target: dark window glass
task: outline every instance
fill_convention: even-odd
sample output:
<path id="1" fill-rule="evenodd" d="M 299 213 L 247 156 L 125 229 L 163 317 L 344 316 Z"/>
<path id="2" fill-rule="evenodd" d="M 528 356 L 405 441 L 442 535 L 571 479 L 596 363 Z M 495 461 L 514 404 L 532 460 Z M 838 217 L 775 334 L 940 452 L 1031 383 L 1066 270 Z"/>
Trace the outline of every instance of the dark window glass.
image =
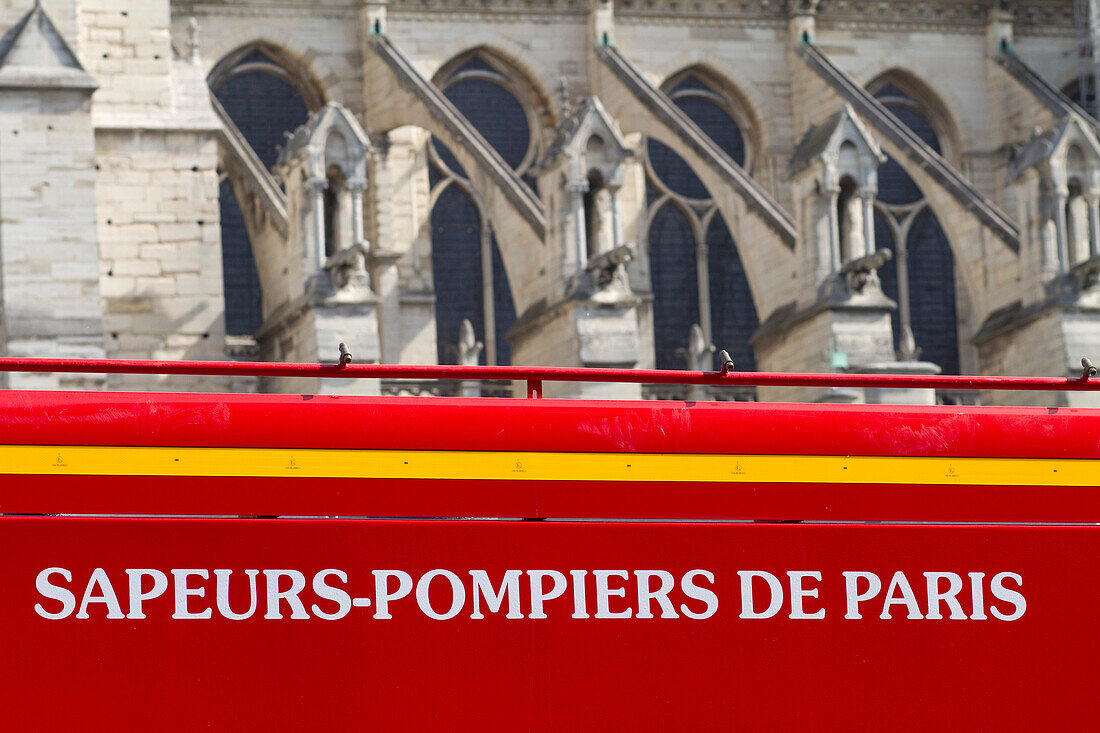
<path id="1" fill-rule="evenodd" d="M 926 209 L 916 216 L 911 227 L 907 243 L 909 282 L 910 316 L 915 344 L 921 349 L 920 359 L 938 364 L 946 374 L 957 374 L 959 370 L 956 306 L 954 284 L 953 258 L 945 233 L 930 210 Z M 895 257 L 879 271 L 884 293 L 893 300 L 898 301 L 897 266 Z M 875 214 L 876 246 L 896 252 L 896 246 L 890 228 L 880 214 Z M 901 333 L 899 313 L 896 309 L 891 315 L 894 337 L 894 348 L 898 349 Z"/>
<path id="2" fill-rule="evenodd" d="M 690 327 L 699 321 L 698 283 L 694 238 L 689 220 L 681 210 L 670 203 L 662 207 L 655 216 L 649 230 L 649 260 L 653 292 L 653 314 L 656 367 L 662 369 L 682 369 L 687 366 L 684 357 L 676 352 L 687 347 Z"/>
<path id="3" fill-rule="evenodd" d="M 878 191 L 877 198 L 881 201 L 892 204 L 904 204 L 915 203 L 923 198 L 923 194 L 917 185 L 898 163 L 891 157 L 878 167 Z"/>
<path id="4" fill-rule="evenodd" d="M 231 335 L 250 335 L 255 333 L 262 321 L 262 295 L 257 271 L 243 216 L 230 183 L 227 179 L 220 184 L 219 191 L 226 332 Z"/>
<path id="5" fill-rule="evenodd" d="M 264 165 L 270 167 L 276 160 L 279 148 L 285 144 L 285 135 L 307 120 L 308 110 L 298 91 L 276 75 L 257 70 L 231 76 L 215 90 L 215 95 Z M 254 259 L 243 216 L 230 183 L 226 181 L 219 187 L 226 331 L 234 335 L 253 334 L 262 323 L 261 289 Z M 237 64 L 256 63 L 274 63 L 263 51 L 253 50 Z"/>
<path id="6" fill-rule="evenodd" d="M 732 117 L 720 106 L 710 99 L 704 97 L 680 94 L 676 92 L 699 89 L 710 91 L 709 86 L 690 75 L 673 90 L 673 101 L 723 150 L 741 166 L 745 161 L 745 147 L 743 135 Z M 665 144 L 651 138 L 647 142 L 647 150 L 654 174 L 673 192 L 690 198 L 703 199 L 709 198 L 709 194 L 703 184 L 685 161 Z"/>
<path id="7" fill-rule="evenodd" d="M 739 165 L 743 165 L 745 161 L 745 146 L 741 131 L 730 115 L 721 107 L 709 99 L 697 96 L 679 96 L 673 101 L 724 151 Z"/>
<path id="8" fill-rule="evenodd" d="M 959 374 L 959 364 L 953 257 L 946 235 L 936 218 L 928 208 L 916 216 L 907 243 L 912 324 L 915 342 L 922 348 L 922 359 L 936 363 L 948 374 Z"/>
<path id="9" fill-rule="evenodd" d="M 509 166 L 516 169 L 524 161 L 531 143 L 530 129 L 525 111 L 515 96 L 498 83 L 481 78 L 471 78 L 461 80 L 447 87 L 443 92 L 481 134 L 497 151 Z"/>
<path id="10" fill-rule="evenodd" d="M 710 87 L 695 75 L 690 74 L 678 83 L 672 90 L 672 94 L 687 90 L 711 91 Z"/>
<path id="11" fill-rule="evenodd" d="M 474 55 L 467 60 L 455 73 L 459 73 L 469 71 L 479 71 L 483 72 L 496 73 L 490 64 L 478 55 Z"/>
<path id="12" fill-rule="evenodd" d="M 457 360 L 456 350 L 461 322 L 465 319 L 471 320 L 477 340 L 485 341 L 482 294 L 483 290 L 480 249 L 480 222 L 478 213 L 469 197 L 455 185 L 450 185 L 440 194 L 431 213 L 433 278 L 436 301 L 435 305 L 438 359 L 441 364 L 454 364 Z M 478 362 L 485 364 L 483 349 Z"/>
<path id="13" fill-rule="evenodd" d="M 462 178 L 468 178 L 464 169 L 449 148 L 434 136 L 430 140 L 432 145 L 442 163 L 456 176 Z M 432 166 L 432 173 L 436 169 Z M 431 185 L 435 185 L 433 181 Z"/>
<path id="14" fill-rule="evenodd" d="M 932 126 L 926 118 L 918 111 L 916 102 L 895 85 L 888 84 L 877 92 L 874 96 L 880 100 L 886 107 L 918 137 L 938 153 L 942 153 L 938 138 Z"/>
<path id="15" fill-rule="evenodd" d="M 733 359 L 737 369 L 743 371 L 755 369 L 755 355 L 749 340 L 759 325 L 758 318 L 746 274 L 735 243 L 721 215 L 717 213 L 712 220 L 706 234 L 710 299 L 711 305 L 711 327 L 712 339 L 717 349 L 726 349 Z"/>
<path id="16" fill-rule="evenodd" d="M 702 182 L 684 160 L 670 148 L 654 138 L 648 138 L 646 142 L 647 146 L 647 151 L 653 172 L 670 190 L 680 195 L 697 199 L 709 199 L 709 193 Z"/>
<path id="17" fill-rule="evenodd" d="M 308 119 L 308 110 L 298 92 L 289 84 L 275 75 L 259 71 L 253 71 L 231 77 L 215 90 L 215 95 L 264 165 L 270 168 L 277 159 L 278 149 L 286 144 L 285 132 L 291 132 Z"/>

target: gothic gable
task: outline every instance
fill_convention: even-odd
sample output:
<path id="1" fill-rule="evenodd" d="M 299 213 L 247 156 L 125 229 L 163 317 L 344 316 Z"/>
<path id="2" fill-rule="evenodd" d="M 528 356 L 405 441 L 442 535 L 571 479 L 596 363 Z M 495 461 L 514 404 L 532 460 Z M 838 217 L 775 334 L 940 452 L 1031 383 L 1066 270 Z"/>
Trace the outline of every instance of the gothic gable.
<path id="1" fill-rule="evenodd" d="M 1050 176 L 1055 185 L 1065 185 L 1067 174 L 1067 166 L 1072 166 L 1072 161 L 1068 161 L 1070 148 L 1075 148 L 1082 153 L 1085 166 L 1091 171 L 1100 171 L 1100 145 L 1092 131 L 1075 115 L 1070 115 L 1063 118 L 1046 130 L 1032 137 L 1016 154 L 1010 165 L 1009 174 L 1011 179 L 1017 179 L 1031 168 L 1040 168 Z"/>
<path id="2" fill-rule="evenodd" d="M 874 137 L 849 104 L 845 104 L 840 110 L 821 123 L 812 127 L 803 137 L 796 149 L 789 166 L 789 172 L 792 177 L 819 161 L 824 164 L 825 179 L 822 183 L 827 188 L 836 187 L 843 175 L 848 174 L 864 185 L 873 185 L 878 165 L 885 161 L 885 157 Z"/>
<path id="3" fill-rule="evenodd" d="M 542 163 L 544 169 L 552 168 L 562 160 L 570 161 L 570 178 L 572 183 L 582 183 L 592 169 L 598 170 L 609 185 L 621 184 L 621 162 L 632 155 L 616 124 L 597 97 L 588 97 L 561 125 L 558 136 Z"/>
<path id="4" fill-rule="evenodd" d="M 40 4 L 36 3 L 0 40 L 0 87 L 32 87 L 65 88 L 92 90 L 98 86 L 93 78 L 88 74 Z"/>
<path id="5" fill-rule="evenodd" d="M 343 106 L 336 102 L 329 102 L 294 131 L 281 153 L 275 166 L 276 170 L 283 171 L 301 165 L 310 178 L 324 178 L 331 165 L 337 166 L 348 180 L 365 180 L 366 159 L 373 150 L 369 138 L 356 118 Z"/>

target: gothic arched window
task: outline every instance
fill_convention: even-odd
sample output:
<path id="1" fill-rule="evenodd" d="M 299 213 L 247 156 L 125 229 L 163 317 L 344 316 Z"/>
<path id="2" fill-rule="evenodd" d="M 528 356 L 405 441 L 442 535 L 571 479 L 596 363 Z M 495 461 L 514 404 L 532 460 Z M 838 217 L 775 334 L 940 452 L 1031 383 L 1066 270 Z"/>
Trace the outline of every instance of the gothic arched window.
<path id="1" fill-rule="evenodd" d="M 655 366 L 664 369 L 684 369 L 687 365 L 686 352 L 691 326 L 698 323 L 708 341 L 730 353 L 740 371 L 755 369 L 755 356 L 748 339 L 758 326 L 758 318 L 745 272 L 734 240 L 707 189 L 688 164 L 666 145 L 652 138 L 646 141 L 647 201 L 649 211 L 648 250 L 653 299 Z M 672 100 L 738 164 L 747 164 L 748 150 L 728 99 L 696 74 L 690 72 L 675 78 L 668 93 Z"/>
<path id="2" fill-rule="evenodd" d="M 920 188 L 895 160 L 889 159 L 878 168 L 878 191 L 875 220 L 876 247 L 891 249 L 895 256 L 879 272 L 884 292 L 899 304 L 892 314 L 894 345 L 901 358 L 930 361 L 940 366 L 944 373 L 955 374 L 959 373 L 959 351 L 954 260 L 945 232 L 932 212 Z M 942 152 L 939 137 L 918 103 L 894 84 L 887 84 L 876 91 L 875 96 L 935 152 Z"/>
<path id="3" fill-rule="evenodd" d="M 454 363 L 461 321 L 470 320 L 477 339 L 485 343 L 478 360 L 483 364 L 509 365 L 511 348 L 505 336 L 515 323 L 516 315 L 510 287 L 497 241 L 464 171 L 451 151 L 439 140 L 433 137 L 429 145 L 429 178 L 435 200 L 431 214 L 433 275 L 436 303 L 437 356 L 441 363 Z M 537 125 L 521 102 L 514 81 L 478 53 L 473 55 L 436 81 L 440 89 L 497 152 L 531 185 L 533 181 L 524 175 L 537 155 Z"/>
<path id="4" fill-rule="evenodd" d="M 270 168 L 278 157 L 278 148 L 286 143 L 284 133 L 292 131 L 306 120 L 309 112 L 301 88 L 290 73 L 260 47 L 241 51 L 218 66 L 210 80 L 214 95 L 264 166 Z M 229 181 L 225 178 L 219 188 L 226 332 L 231 335 L 252 335 L 262 322 L 262 292 L 243 213 Z"/>

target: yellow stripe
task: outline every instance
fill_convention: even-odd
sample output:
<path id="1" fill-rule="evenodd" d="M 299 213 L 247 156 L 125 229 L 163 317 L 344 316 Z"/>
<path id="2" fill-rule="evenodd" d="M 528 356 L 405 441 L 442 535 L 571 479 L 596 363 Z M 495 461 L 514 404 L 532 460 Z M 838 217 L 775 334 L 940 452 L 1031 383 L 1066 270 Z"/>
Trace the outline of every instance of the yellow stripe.
<path id="1" fill-rule="evenodd" d="M 1100 484 L 1100 461 L 1053 459 L 828 456 L 781 455 L 711 455 L 536 452 L 349 450 L 235 448 L 199 448 L 0 445 L 0 474 L 59 475 L 188 476 L 421 479 L 694 482 L 949 484 L 1063 486 L 1092 486 Z"/>

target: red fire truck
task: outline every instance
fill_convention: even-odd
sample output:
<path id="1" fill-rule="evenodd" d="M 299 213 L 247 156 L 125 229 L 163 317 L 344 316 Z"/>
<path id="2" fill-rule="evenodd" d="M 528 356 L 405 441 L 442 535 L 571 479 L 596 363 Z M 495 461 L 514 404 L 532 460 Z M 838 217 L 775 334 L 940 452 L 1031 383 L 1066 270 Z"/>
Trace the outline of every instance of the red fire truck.
<path id="1" fill-rule="evenodd" d="M 549 380 L 995 389 L 1100 390 L 1087 372 L 1079 379 L 746 374 L 508 368 L 2 360 L 2 370 L 396 378 L 512 379 L 527 383 L 529 399 L 493 399 L 10 391 L 0 393 L 0 560 L 4 719 L 11 730 L 371 729 L 376 730 L 771 730 L 1086 729 L 1094 726 L 1100 638 L 1092 607 L 1100 596 L 1100 411 L 1083 409 L 539 400 Z"/>

